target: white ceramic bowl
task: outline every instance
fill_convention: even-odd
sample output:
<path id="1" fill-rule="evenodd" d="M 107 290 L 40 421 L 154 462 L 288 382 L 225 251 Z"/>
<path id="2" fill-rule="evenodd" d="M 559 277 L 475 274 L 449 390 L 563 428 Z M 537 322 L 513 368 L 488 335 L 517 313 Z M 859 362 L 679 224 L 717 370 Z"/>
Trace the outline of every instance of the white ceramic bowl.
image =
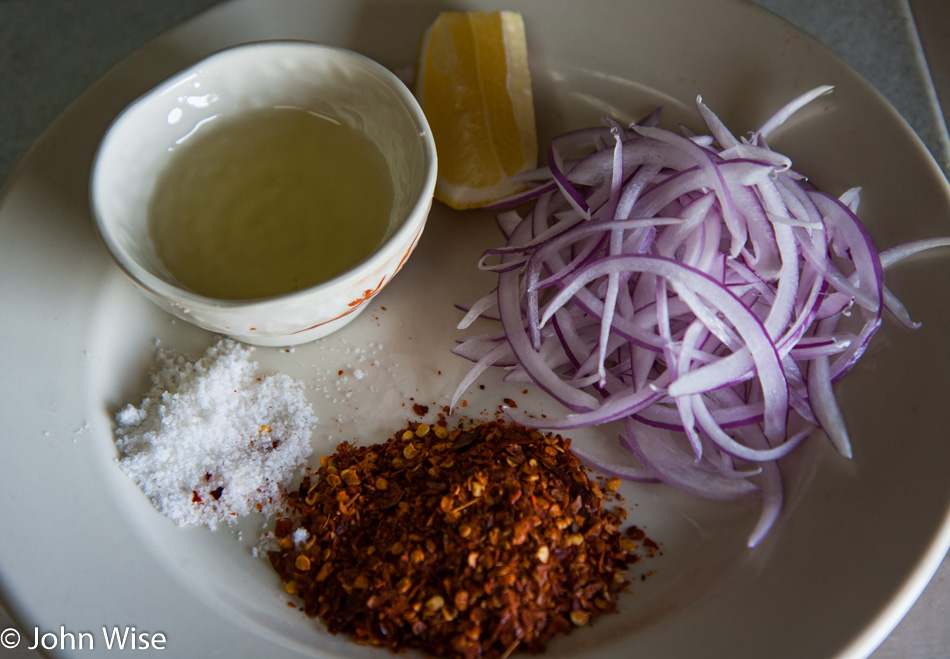
<path id="1" fill-rule="evenodd" d="M 385 67 L 353 51 L 296 40 L 248 43 L 220 51 L 161 84 L 124 110 L 105 134 L 97 153 L 91 179 L 91 205 L 100 236 L 114 259 L 147 298 L 174 315 L 199 326 L 256 345 L 294 345 L 325 336 L 349 323 L 403 266 L 421 236 L 430 209 L 436 176 L 436 149 L 424 114 L 408 88 Z M 366 133 L 378 145 L 392 172 L 395 195 L 388 231 L 377 249 L 357 265 L 330 280 L 296 292 L 246 301 L 213 299 L 195 293 L 181 286 L 159 261 L 147 230 L 149 201 L 156 181 L 169 161 L 169 147 L 213 116 L 235 115 L 274 106 L 294 106 L 331 116 Z"/>

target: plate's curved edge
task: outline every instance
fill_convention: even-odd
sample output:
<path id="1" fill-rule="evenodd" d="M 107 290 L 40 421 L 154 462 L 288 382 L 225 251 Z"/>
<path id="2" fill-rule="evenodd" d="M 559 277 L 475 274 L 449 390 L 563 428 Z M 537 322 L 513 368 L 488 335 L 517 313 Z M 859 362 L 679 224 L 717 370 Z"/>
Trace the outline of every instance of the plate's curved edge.
<path id="1" fill-rule="evenodd" d="M 869 92 L 878 98 L 905 125 L 906 129 L 920 144 L 933 161 L 937 171 L 941 173 L 944 179 L 950 180 L 950 127 L 938 115 L 935 121 L 937 134 L 935 147 L 940 149 L 947 164 L 942 165 L 938 157 L 910 122 L 884 94 L 868 80 L 866 76 L 856 70 L 840 55 L 827 45 L 771 8 L 761 5 L 752 0 L 741 0 L 754 11 L 760 11 L 789 26 L 806 38 L 813 47 L 823 50 L 828 56 L 853 72 L 866 86 Z M 939 107 L 939 103 L 931 77 L 925 77 L 925 91 L 930 101 Z M 915 55 L 923 69 L 928 68 L 919 38 L 914 41 Z M 914 23 L 914 18 L 907 3 L 900 3 L 899 9 L 911 27 Z"/>
<path id="2" fill-rule="evenodd" d="M 942 528 L 937 535 L 915 571 L 910 575 L 891 601 L 880 613 L 853 641 L 847 649 L 840 655 L 842 659 L 862 659 L 869 656 L 882 645 L 914 606 L 928 586 L 950 552 L 950 511 L 948 511 Z"/>
<path id="3" fill-rule="evenodd" d="M 916 568 L 908 577 L 888 604 L 866 626 L 839 655 L 840 659 L 862 659 L 869 656 L 884 643 L 912 609 L 926 589 L 950 553 L 950 510 L 947 510 L 941 527 Z M 906 135 L 918 148 L 930 165 L 935 178 L 942 182 L 945 195 L 950 205 L 950 131 L 946 125 L 942 126 L 940 145 L 948 162 L 947 168 L 942 167 L 936 156 L 908 121 L 883 93 L 868 81 L 860 72 L 854 71 L 846 61 L 829 47 L 773 10 L 748 0 L 742 0 L 751 10 L 762 12 L 796 30 L 816 48 L 823 50 L 826 55 L 853 72 L 863 83 L 867 92 L 876 97 L 882 106 L 886 107 L 896 122 L 901 125 Z M 950 219 L 946 226 L 950 232 Z"/>
<path id="4" fill-rule="evenodd" d="M 117 70 L 132 66 L 137 58 L 147 58 L 149 49 L 176 32 L 192 28 L 196 22 L 214 21 L 216 13 L 227 11 L 229 6 L 237 3 L 241 0 L 220 0 L 218 2 L 177 20 L 164 29 L 159 29 L 155 35 L 108 67 L 85 89 L 65 105 L 53 121 L 46 126 L 27 149 L 5 179 L 0 184 L 0 221 L 3 217 L 2 210 L 6 199 L 17 186 L 28 170 L 31 162 L 36 159 L 50 138 L 60 130 L 62 123 L 75 113 L 77 108 L 99 95 L 101 87 L 107 85 Z M 6 585 L 0 579 L 0 621 L 9 621 L 16 630 L 34 629 L 36 621 L 30 620 L 23 612 L 24 607 L 17 602 L 17 598 L 10 594 Z M 35 651 L 24 653 L 30 656 L 37 655 Z M 7 653 L 18 651 L 13 649 L 5 649 Z"/>
<path id="5" fill-rule="evenodd" d="M 183 29 L 197 21 L 205 20 L 205 15 L 220 11 L 224 11 L 224 7 L 241 0 L 217 0 L 215 4 L 199 9 L 195 13 L 179 18 L 163 29 L 160 28 L 154 36 L 109 66 L 96 77 L 93 82 L 65 105 L 53 121 L 44 128 L 23 154 L 0 185 L 0 203 L 10 188 L 11 190 L 19 178 L 24 163 L 31 157 L 33 152 L 47 140 L 49 134 L 64 115 L 72 114 L 74 106 L 95 95 L 99 85 L 112 76 L 115 69 L 125 66 L 129 59 L 139 57 L 153 44 L 179 29 Z"/>

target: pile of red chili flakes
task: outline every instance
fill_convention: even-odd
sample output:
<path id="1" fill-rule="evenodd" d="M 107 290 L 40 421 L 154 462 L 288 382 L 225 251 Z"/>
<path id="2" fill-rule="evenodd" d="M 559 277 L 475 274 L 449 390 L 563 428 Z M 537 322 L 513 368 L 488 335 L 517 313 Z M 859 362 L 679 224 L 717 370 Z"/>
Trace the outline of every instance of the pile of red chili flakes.
<path id="1" fill-rule="evenodd" d="M 600 614 L 615 610 L 617 594 L 628 584 L 624 576 L 629 564 L 640 560 L 640 546 L 651 556 L 657 548 L 636 526 L 621 532 L 625 509 L 606 506 L 620 482 L 609 481 L 601 488 L 569 450 L 570 441 L 499 421 L 452 429 L 413 422 L 382 445 L 356 447 L 344 442 L 333 455 L 324 457 L 314 479 L 308 475 L 290 499 L 289 512 L 275 527 L 280 549 L 268 554 L 288 593 L 300 595 L 306 614 L 320 617 L 330 632 L 351 634 L 357 642 L 398 650 L 411 647 L 442 657 L 506 657 L 515 651 L 542 652 L 551 638 L 589 623 Z"/>

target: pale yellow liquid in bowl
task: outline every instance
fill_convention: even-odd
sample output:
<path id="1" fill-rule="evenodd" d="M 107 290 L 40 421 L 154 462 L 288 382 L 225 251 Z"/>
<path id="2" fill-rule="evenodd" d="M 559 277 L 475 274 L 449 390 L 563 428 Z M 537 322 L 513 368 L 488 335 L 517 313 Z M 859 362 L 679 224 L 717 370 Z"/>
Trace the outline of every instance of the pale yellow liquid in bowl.
<path id="1" fill-rule="evenodd" d="M 149 209 L 149 232 L 158 256 L 168 271 L 184 286 L 204 296 L 226 299 L 254 299 L 295 291 L 326 281 L 359 263 L 379 245 L 389 226 L 394 194 L 391 173 L 381 152 L 368 136 L 358 130 L 325 117 L 296 108 L 270 108 L 238 118 L 215 119 L 193 133 L 174 148 L 168 167 L 156 186 Z"/>

